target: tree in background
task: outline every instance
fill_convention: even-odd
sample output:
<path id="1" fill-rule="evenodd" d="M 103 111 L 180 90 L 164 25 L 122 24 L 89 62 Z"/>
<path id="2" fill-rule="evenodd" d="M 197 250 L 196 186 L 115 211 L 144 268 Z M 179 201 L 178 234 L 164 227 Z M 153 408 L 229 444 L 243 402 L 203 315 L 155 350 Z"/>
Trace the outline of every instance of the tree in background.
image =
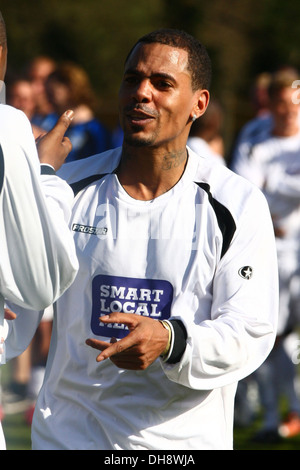
<path id="1" fill-rule="evenodd" d="M 19 71 L 35 56 L 41 54 L 49 55 L 60 61 L 66 60 L 76 62 L 82 66 L 88 73 L 99 98 L 101 107 L 101 117 L 109 126 L 114 124 L 117 119 L 116 98 L 126 52 L 138 37 L 154 29 L 162 27 L 174 27 L 187 30 L 207 46 L 213 62 L 213 75 L 212 92 L 222 104 L 225 111 L 224 133 L 225 141 L 228 149 L 241 126 L 251 117 L 250 96 L 250 89 L 256 75 L 263 71 L 274 71 L 279 65 L 288 64 L 300 68 L 300 57 L 299 53 L 300 33 L 297 21 L 300 15 L 300 3 L 293 0 L 231 0 L 227 3 L 222 0 L 153 0 L 133 0 L 129 2 L 122 0 L 40 0 L 33 2 L 22 0 L 3 0 L 0 7 L 8 26 L 8 32 L 10 65 Z"/>

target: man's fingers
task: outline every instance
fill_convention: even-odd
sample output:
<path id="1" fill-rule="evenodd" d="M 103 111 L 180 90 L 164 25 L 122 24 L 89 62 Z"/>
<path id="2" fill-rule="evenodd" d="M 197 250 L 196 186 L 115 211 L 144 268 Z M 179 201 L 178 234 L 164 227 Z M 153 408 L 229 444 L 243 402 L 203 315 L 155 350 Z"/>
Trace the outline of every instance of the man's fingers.
<path id="1" fill-rule="evenodd" d="M 41 133 L 37 138 L 36 136 L 35 143 L 37 144 L 42 140 L 45 135 L 47 135 L 47 133 L 45 132 L 43 133 Z"/>
<path id="2" fill-rule="evenodd" d="M 91 347 L 98 350 L 102 351 L 97 358 L 97 362 L 100 362 L 113 356 L 129 348 L 133 345 L 132 341 L 126 337 L 118 341 L 114 338 L 112 338 L 110 343 L 90 338 L 86 340 L 86 344 Z"/>
<path id="3" fill-rule="evenodd" d="M 86 344 L 91 347 L 98 350 L 102 351 L 110 346 L 110 344 L 106 342 L 95 339 L 90 338 L 86 340 Z"/>
<path id="4" fill-rule="evenodd" d="M 72 149 L 72 145 L 71 140 L 67 137 L 63 137 L 62 142 L 62 144 L 69 154 Z"/>
<path id="5" fill-rule="evenodd" d="M 74 111 L 72 110 L 68 110 L 63 114 L 61 115 L 56 124 L 50 132 L 55 134 L 62 140 L 64 135 L 71 123 L 74 117 Z"/>
<path id="6" fill-rule="evenodd" d="M 112 313 L 108 315 L 100 316 L 99 320 L 104 323 L 120 323 L 126 325 L 129 329 L 134 327 L 138 324 L 139 316 L 133 314 L 123 313 L 115 312 L 117 313 Z"/>
<path id="7" fill-rule="evenodd" d="M 40 161 L 41 164 L 48 164 L 52 166 L 56 171 L 62 166 L 71 150 L 72 150 L 72 145 L 70 140 L 65 134 L 69 126 L 72 121 L 74 114 L 73 110 L 68 110 L 60 117 L 53 129 L 43 136 L 37 140 L 37 148 Z"/>
<path id="8" fill-rule="evenodd" d="M 65 127 L 65 130 L 67 130 L 72 121 L 74 117 L 74 111 L 72 110 L 67 110 L 59 119 L 57 125 L 60 125 Z"/>

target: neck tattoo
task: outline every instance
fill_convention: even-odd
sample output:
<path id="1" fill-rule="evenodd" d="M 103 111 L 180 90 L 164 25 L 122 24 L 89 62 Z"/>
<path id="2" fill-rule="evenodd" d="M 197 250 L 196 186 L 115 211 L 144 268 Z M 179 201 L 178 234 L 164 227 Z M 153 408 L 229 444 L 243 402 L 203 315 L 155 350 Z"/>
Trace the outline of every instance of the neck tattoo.
<path id="1" fill-rule="evenodd" d="M 186 149 L 175 152 L 171 152 L 164 156 L 163 159 L 162 166 L 162 170 L 163 170 L 167 171 L 178 167 L 185 161 L 187 156 L 186 151 Z"/>

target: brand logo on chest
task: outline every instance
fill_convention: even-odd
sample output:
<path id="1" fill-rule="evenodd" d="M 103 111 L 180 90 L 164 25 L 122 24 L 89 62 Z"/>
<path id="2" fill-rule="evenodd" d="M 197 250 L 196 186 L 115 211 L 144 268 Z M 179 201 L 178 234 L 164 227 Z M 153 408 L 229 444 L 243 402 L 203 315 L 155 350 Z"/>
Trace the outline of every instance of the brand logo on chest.
<path id="1" fill-rule="evenodd" d="M 141 279 L 120 277 L 104 275 L 98 275 L 93 279 L 92 288 L 92 312 L 91 327 L 94 334 L 102 336 L 120 338 L 128 335 L 128 330 L 126 326 L 122 324 L 105 324 L 101 322 L 101 316 L 109 314 L 114 312 L 131 313 L 147 316 L 161 320 L 169 318 L 173 296 L 173 286 L 167 281 L 161 280 Z"/>
<path id="2" fill-rule="evenodd" d="M 85 225 L 81 224 L 73 223 L 72 227 L 72 231 L 78 232 L 89 235 L 106 235 L 108 231 L 108 228 L 106 227 L 97 227 Z"/>

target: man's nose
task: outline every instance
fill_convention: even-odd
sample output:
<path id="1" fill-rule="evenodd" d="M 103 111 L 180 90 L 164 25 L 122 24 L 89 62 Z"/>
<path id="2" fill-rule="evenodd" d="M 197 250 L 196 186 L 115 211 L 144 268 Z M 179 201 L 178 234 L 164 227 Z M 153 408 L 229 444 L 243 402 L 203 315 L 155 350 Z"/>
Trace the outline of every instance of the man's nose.
<path id="1" fill-rule="evenodd" d="M 135 94 L 135 98 L 136 98 L 138 102 L 147 102 L 151 100 L 152 94 L 152 87 L 150 81 L 145 79 L 146 80 L 142 80 L 136 85 Z"/>

